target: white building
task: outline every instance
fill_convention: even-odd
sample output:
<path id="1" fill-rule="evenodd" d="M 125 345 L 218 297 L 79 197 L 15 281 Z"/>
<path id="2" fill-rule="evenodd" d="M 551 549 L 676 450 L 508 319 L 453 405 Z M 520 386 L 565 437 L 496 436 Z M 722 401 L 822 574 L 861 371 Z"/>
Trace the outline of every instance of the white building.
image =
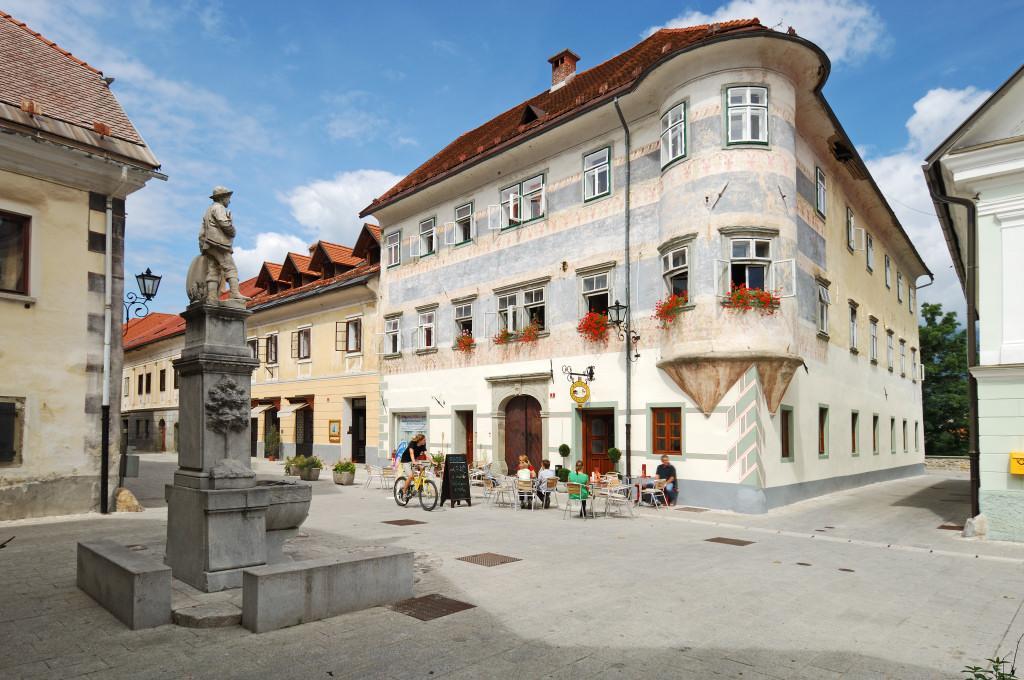
<path id="1" fill-rule="evenodd" d="M 575 54 L 567 50 L 551 58 L 553 86 L 454 141 L 364 210 L 379 219 L 383 235 L 381 377 L 387 416 L 381 420 L 381 451 L 388 451 L 417 430 L 425 430 L 431 447 L 513 464 L 519 453 L 570 465 L 582 457 L 588 471 L 608 469 L 611 446 L 624 451 L 619 470 L 652 473 L 661 454 L 670 454 L 682 480 L 682 503 L 755 512 L 840 488 L 917 473 L 923 464 L 915 282 L 929 273 L 820 92 L 830 67 L 824 52 L 797 36 L 768 30 L 754 20 L 659 31 L 624 53 L 578 74 Z M 613 327 L 607 342 L 588 342 L 577 330 L 584 315 L 607 311 L 617 299 L 628 305 L 628 329 L 640 335 L 635 346 L 619 340 Z M 740 284 L 776 294 L 769 313 L 727 307 L 731 288 Z M 579 409 L 571 399 L 563 366 L 580 373 L 593 365 L 589 402 Z M 664 330 L 652 317 L 657 304 L 674 291 L 689 298 L 679 317 Z M 471 352 L 454 347 L 461 333 L 476 339 Z M 573 453 L 564 461 L 557 452 L 564 442 Z"/>
<path id="2" fill-rule="evenodd" d="M 131 319 L 125 326 L 121 337 L 124 352 L 121 397 L 121 427 L 122 447 L 125 452 L 176 452 L 178 444 L 178 380 L 172 362 L 180 357 L 184 345 L 185 321 L 180 315 L 153 312 L 142 318 Z"/>
<path id="3" fill-rule="evenodd" d="M 1010 465 L 1011 454 L 1024 459 L 1024 306 L 1017 295 L 1024 286 L 1021 264 L 1024 259 L 1024 106 L 1024 70 L 1023 66 L 926 159 L 925 174 L 957 273 L 967 294 L 968 358 L 970 368 L 971 436 L 973 511 L 987 517 L 989 538 L 1024 541 L 1024 469 L 1015 472 Z M 976 339 L 976 319 L 981 321 L 980 346 Z"/>

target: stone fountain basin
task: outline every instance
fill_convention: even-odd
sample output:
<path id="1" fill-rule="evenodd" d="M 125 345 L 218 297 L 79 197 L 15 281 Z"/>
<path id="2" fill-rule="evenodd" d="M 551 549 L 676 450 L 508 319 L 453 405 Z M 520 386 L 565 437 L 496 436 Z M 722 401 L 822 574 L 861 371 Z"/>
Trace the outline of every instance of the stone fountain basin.
<path id="1" fill-rule="evenodd" d="M 266 515 L 266 531 L 272 531 L 297 528 L 302 525 L 308 515 L 312 496 L 312 486 L 284 480 L 258 480 L 257 485 L 268 489 L 270 493 L 270 500 Z"/>

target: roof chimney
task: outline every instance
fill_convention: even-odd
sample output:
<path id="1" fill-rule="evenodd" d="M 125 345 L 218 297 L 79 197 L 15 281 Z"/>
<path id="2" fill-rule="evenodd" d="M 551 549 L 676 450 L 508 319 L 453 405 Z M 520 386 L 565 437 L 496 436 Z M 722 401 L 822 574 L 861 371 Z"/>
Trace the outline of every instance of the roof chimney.
<path id="1" fill-rule="evenodd" d="M 548 60 L 552 67 L 552 82 L 551 91 L 556 90 L 567 82 L 575 75 L 576 69 L 576 65 L 580 58 L 577 54 L 568 49 L 565 49 L 553 56 Z"/>

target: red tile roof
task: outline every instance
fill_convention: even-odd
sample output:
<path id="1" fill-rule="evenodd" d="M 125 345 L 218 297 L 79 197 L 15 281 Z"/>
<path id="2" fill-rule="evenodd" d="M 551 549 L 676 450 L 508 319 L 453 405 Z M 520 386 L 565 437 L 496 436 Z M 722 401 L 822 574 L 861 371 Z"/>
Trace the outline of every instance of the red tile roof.
<path id="1" fill-rule="evenodd" d="M 249 279 L 239 282 L 239 290 L 242 295 L 250 298 L 262 292 L 262 289 L 257 286 L 257 276 Z"/>
<path id="2" fill-rule="evenodd" d="M 122 342 L 124 350 L 136 349 L 144 345 L 185 333 L 185 321 L 180 315 L 154 312 L 142 318 L 132 319 L 123 327 Z"/>
<path id="3" fill-rule="evenodd" d="M 361 258 L 368 258 L 372 250 L 379 250 L 381 239 L 381 231 L 379 227 L 365 222 L 352 250 L 354 256 Z"/>
<path id="4" fill-rule="evenodd" d="M 94 134 L 94 124 L 98 122 L 110 127 L 109 135 L 143 147 L 143 141 L 104 80 L 101 72 L 58 46 L 7 13 L 0 11 L 0 100 L 19 110 L 24 100 L 34 101 L 41 109 L 40 115 L 83 128 Z"/>
<path id="5" fill-rule="evenodd" d="M 317 243 L 333 263 L 349 266 L 357 266 L 362 263 L 362 259 L 357 257 L 353 256 L 353 249 L 349 247 L 328 242 L 322 240 Z"/>
<path id="6" fill-rule="evenodd" d="M 246 305 L 251 308 L 269 302 L 287 298 L 334 284 L 357 278 L 361 276 L 374 274 L 379 271 L 379 264 L 363 264 L 359 266 L 332 277 L 318 279 L 307 284 L 295 288 L 291 288 L 273 295 L 269 295 L 263 290 Z"/>
<path id="7" fill-rule="evenodd" d="M 318 273 L 310 268 L 311 257 L 291 252 L 286 256 L 284 265 L 282 267 L 282 271 L 288 267 L 289 262 L 291 262 L 292 268 L 302 274 L 316 275 Z"/>
<path id="8" fill-rule="evenodd" d="M 755 18 L 681 28 L 661 29 L 628 50 L 588 70 L 576 73 L 565 85 L 553 91 L 545 91 L 497 116 L 481 126 L 462 135 L 416 169 L 364 209 L 360 215 L 365 216 L 406 195 L 425 184 L 448 175 L 473 161 L 486 156 L 512 141 L 532 135 L 565 116 L 608 100 L 633 86 L 647 70 L 681 50 L 728 33 L 770 31 Z M 530 107 L 539 117 L 524 124 L 524 112 Z"/>

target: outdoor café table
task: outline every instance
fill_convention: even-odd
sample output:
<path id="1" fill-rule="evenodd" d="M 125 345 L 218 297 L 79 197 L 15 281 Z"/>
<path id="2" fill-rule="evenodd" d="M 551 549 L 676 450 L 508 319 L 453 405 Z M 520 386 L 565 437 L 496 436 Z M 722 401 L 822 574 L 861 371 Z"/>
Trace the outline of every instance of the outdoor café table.
<path id="1" fill-rule="evenodd" d="M 624 482 L 632 487 L 631 488 L 635 490 L 635 494 L 631 496 L 635 503 L 639 505 L 641 498 L 642 489 L 646 487 L 649 484 L 653 485 L 655 477 L 648 475 L 638 475 L 640 476 L 627 477 Z"/>
<path id="2" fill-rule="evenodd" d="M 619 482 L 609 485 L 604 479 L 597 482 L 589 482 L 586 487 L 590 490 L 591 510 L 591 516 L 596 517 L 596 500 L 599 498 L 607 499 L 607 496 L 613 493 L 622 493 L 625 489 L 628 498 L 629 496 L 631 487 L 627 484 Z M 605 499 L 605 517 L 608 513 L 608 503 Z"/>

